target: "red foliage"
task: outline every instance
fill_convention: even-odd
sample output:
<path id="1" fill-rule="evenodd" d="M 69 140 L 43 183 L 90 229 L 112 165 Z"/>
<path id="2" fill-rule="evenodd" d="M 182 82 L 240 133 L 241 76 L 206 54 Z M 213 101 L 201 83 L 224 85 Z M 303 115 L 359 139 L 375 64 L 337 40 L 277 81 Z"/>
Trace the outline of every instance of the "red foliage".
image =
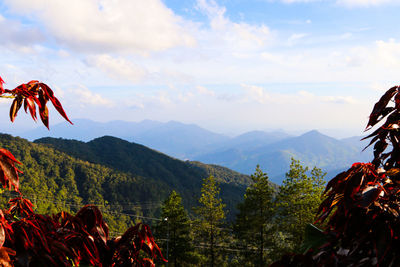
<path id="1" fill-rule="evenodd" d="M 3 187 L 7 187 L 10 191 L 13 185 L 16 192 L 17 191 L 19 190 L 19 180 L 18 173 L 23 173 L 15 167 L 15 163 L 21 164 L 8 150 L 1 148 L 0 149 L 0 181 L 3 185 Z"/>
<path id="2" fill-rule="evenodd" d="M 25 266 L 29 265 L 40 266 L 67 266 L 83 264 L 90 264 L 94 266 L 154 266 L 153 259 L 159 257 L 163 259 L 160 250 L 156 244 L 150 230 L 147 225 L 139 224 L 127 230 L 123 236 L 112 239 L 108 239 L 108 226 L 103 220 L 100 210 L 96 206 L 86 205 L 74 216 L 65 212 L 61 212 L 53 216 L 42 215 L 28 212 L 24 210 L 15 209 L 13 214 L 7 212 L 11 229 L 5 236 L 4 246 L 16 252 L 11 258 L 15 265 Z M 140 252 L 146 253 L 150 258 L 141 258 Z M 19 203 L 31 203 L 25 199 L 19 198 Z M 21 217 L 18 219 L 12 218 Z"/>
<path id="3" fill-rule="evenodd" d="M 29 111 L 32 117 L 35 121 L 37 120 L 36 111 L 36 105 L 37 105 L 39 112 L 40 117 L 44 125 L 49 129 L 48 110 L 46 105 L 49 99 L 55 108 L 66 120 L 72 124 L 65 112 L 59 100 L 55 97 L 53 92 L 49 86 L 44 83 L 38 82 L 40 81 L 33 80 L 25 84 L 21 84 L 12 90 L 4 89 L 3 86 L 4 81 L 0 78 L 0 96 L 7 94 L 11 95 L 14 99 L 10 109 L 10 118 L 13 123 L 17 114 L 23 103 L 25 112 Z"/>
<path id="4" fill-rule="evenodd" d="M 87 205 L 80 209 L 75 216 L 65 212 L 61 212 L 52 216 L 36 214 L 33 208 L 33 204 L 20 193 L 20 196 L 9 201 L 10 206 L 8 210 L 0 210 L 0 266 L 76 266 L 81 264 L 85 265 L 89 264 L 95 266 L 154 266 L 153 259 L 160 258 L 165 261 L 158 246 L 155 242 L 149 227 L 141 223 L 128 229 L 121 237 L 110 239 L 108 226 L 104 220 L 100 210 L 95 206 Z M 61 104 L 46 84 L 34 81 L 19 86 L 12 90 L 3 89 L 4 81 L 0 78 L 0 97 L 9 93 L 14 99 L 10 111 L 10 117 L 13 122 L 23 102 L 25 111 L 29 111 L 33 119 L 36 120 L 36 105 L 38 106 L 39 114 L 44 125 L 48 128 L 48 111 L 46 104 L 50 100 L 58 112 L 68 121 L 72 124 L 65 113 Z M 15 167 L 15 163 L 22 164 L 7 150 L 0 148 L 0 182 L 10 190 L 14 187 L 15 192 L 19 192 L 19 170 Z"/>

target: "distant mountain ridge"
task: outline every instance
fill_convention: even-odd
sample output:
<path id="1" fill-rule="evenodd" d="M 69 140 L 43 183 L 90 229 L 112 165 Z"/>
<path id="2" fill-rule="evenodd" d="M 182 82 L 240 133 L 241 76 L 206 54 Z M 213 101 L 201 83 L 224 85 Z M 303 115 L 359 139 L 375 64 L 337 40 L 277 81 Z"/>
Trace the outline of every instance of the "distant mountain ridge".
<path id="1" fill-rule="evenodd" d="M 50 132 L 46 129 L 40 128 L 20 134 L 21 137 L 33 140 L 45 137 L 51 137 L 77 140 L 86 142 L 102 136 L 112 136 L 147 146 L 172 156 L 182 159 L 188 159 L 200 151 L 216 143 L 222 143 L 228 141 L 230 138 L 224 135 L 211 132 L 193 124 L 185 124 L 175 121 L 171 121 L 164 123 L 149 120 L 145 120 L 140 122 L 112 121 L 103 123 L 84 119 L 75 119 L 73 128 L 64 122 L 53 126 Z"/>
<path id="2" fill-rule="evenodd" d="M 371 148 L 362 153 L 361 147 L 367 143 L 358 141 L 362 138 L 354 137 L 343 141 L 324 135 L 317 131 L 313 130 L 300 136 L 287 138 L 258 148 L 242 149 L 234 148 L 209 154 L 204 154 L 195 159 L 207 163 L 211 163 L 221 165 L 243 173 L 250 173 L 256 164 L 259 164 L 269 175 L 274 183 L 280 183 L 284 177 L 285 172 L 287 172 L 292 158 L 299 160 L 305 165 L 311 167 L 316 166 L 326 171 L 332 176 L 331 171 L 335 171 L 348 168 L 354 162 L 360 161 L 367 162 L 372 158 Z M 329 179 L 333 177 L 326 177 Z"/>
<path id="3" fill-rule="evenodd" d="M 369 161 L 372 157 L 372 148 L 360 153 L 367 142 L 360 142 L 361 137 L 352 137 L 339 140 L 320 133 L 314 130 L 298 136 L 292 136 L 282 131 L 267 132 L 259 131 L 251 131 L 235 137 L 230 137 L 212 132 L 193 124 L 186 124 L 174 121 L 164 123 L 148 120 L 136 122 L 113 121 L 105 123 L 101 123 L 88 120 L 74 120 L 75 125 L 72 127 L 64 123 L 53 126 L 50 132 L 42 128 L 22 135 L 34 139 L 45 136 L 58 137 L 88 141 L 106 135 L 114 136 L 132 142 L 138 143 L 179 159 L 186 160 L 192 160 L 224 166 L 236 171 L 247 174 L 253 173 L 258 163 L 264 171 L 268 173 L 272 181 L 279 183 L 284 179 L 285 173 L 288 169 L 292 157 L 296 158 L 309 167 L 317 166 L 328 172 L 330 179 L 335 171 L 348 168 L 355 161 Z"/>

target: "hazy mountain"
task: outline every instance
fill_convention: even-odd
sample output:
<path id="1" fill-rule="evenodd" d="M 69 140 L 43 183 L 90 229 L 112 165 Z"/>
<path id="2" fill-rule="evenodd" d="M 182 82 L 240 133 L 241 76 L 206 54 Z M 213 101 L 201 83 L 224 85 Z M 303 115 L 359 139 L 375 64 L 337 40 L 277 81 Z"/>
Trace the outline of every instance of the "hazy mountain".
<path id="1" fill-rule="evenodd" d="M 139 135 L 149 130 L 157 127 L 163 124 L 161 122 L 146 120 L 140 122 L 112 121 L 103 123 L 85 119 L 73 119 L 73 126 L 66 122 L 59 123 L 51 127 L 51 131 L 47 130 L 46 128 L 41 126 L 33 130 L 21 133 L 20 136 L 29 140 L 33 140 L 44 137 L 50 137 L 72 139 L 82 141 L 88 141 L 106 135 L 110 135 L 129 140 L 134 136 Z"/>
<path id="2" fill-rule="evenodd" d="M 53 126 L 50 132 L 42 128 L 25 134 L 26 137 L 33 138 L 47 136 L 58 137 L 88 141 L 104 135 L 111 135 L 132 142 L 144 145 L 153 149 L 182 160 L 196 160 L 202 162 L 221 165 L 242 173 L 249 174 L 253 173 L 258 163 L 264 171 L 268 173 L 272 181 L 280 183 L 289 167 L 292 157 L 299 159 L 302 163 L 311 167 L 316 166 L 328 172 L 328 179 L 334 171 L 345 169 L 355 161 L 368 161 L 372 158 L 371 148 L 361 152 L 369 141 L 360 141 L 361 137 L 352 137 L 338 140 L 314 130 L 298 136 L 291 136 L 282 131 L 269 132 L 257 131 L 251 131 L 235 137 L 229 137 L 206 130 L 194 124 L 188 124 L 172 121 L 165 123 L 147 120 L 140 122 L 113 121 L 105 123 L 101 123 L 88 120 L 74 120 L 75 125 L 71 126 L 64 123 Z"/>
<path id="3" fill-rule="evenodd" d="M 254 149 L 290 137 L 287 133 L 280 131 L 265 132 L 261 131 L 251 131 L 232 138 L 227 136 L 209 131 L 194 124 L 186 124 L 174 121 L 164 123 L 155 121 L 147 120 L 139 122 L 113 121 L 103 123 L 85 119 L 73 119 L 74 125 L 72 126 L 65 122 L 60 123 L 53 126 L 50 131 L 42 127 L 18 134 L 20 136 L 29 140 L 33 140 L 45 137 L 72 139 L 86 142 L 99 137 L 107 135 L 112 136 L 147 146 L 180 159 L 194 159 L 196 156 L 226 150 L 231 148 L 240 149 Z"/>
<path id="4" fill-rule="evenodd" d="M 182 159 L 186 159 L 190 158 L 194 155 L 205 151 L 215 143 L 222 143 L 228 141 L 229 137 L 206 130 L 194 124 L 188 124 L 172 121 L 165 123 L 148 120 L 138 122 L 112 121 L 104 123 L 83 119 L 74 119 L 74 126 L 64 122 L 53 126 L 50 131 L 42 127 L 20 134 L 20 136 L 31 140 L 38 139 L 44 137 L 49 137 L 71 139 L 82 141 L 89 141 L 96 138 L 107 135 L 112 136 L 147 146 L 172 156 Z"/>
<path id="5" fill-rule="evenodd" d="M 249 174 L 253 172 L 257 164 L 260 164 L 261 168 L 267 172 L 273 182 L 280 183 L 284 177 L 284 173 L 288 170 L 290 163 L 292 157 L 301 161 L 303 164 L 311 167 L 316 166 L 326 171 L 331 175 L 331 171 L 348 168 L 353 162 L 360 161 L 368 161 L 372 158 L 370 149 L 362 153 L 358 142 L 359 138 L 355 138 L 343 140 L 339 140 L 322 134 L 314 130 L 297 137 L 289 137 L 279 141 L 257 148 L 240 148 L 234 147 L 227 149 L 201 155 L 195 159 L 207 163 L 212 163 L 225 166 L 232 169 L 240 172 Z"/>
<path id="6" fill-rule="evenodd" d="M 226 149 L 232 149 L 230 148 L 238 149 L 242 149 L 246 150 L 258 148 L 287 138 L 292 137 L 290 135 L 282 131 L 274 131 L 270 132 L 258 131 L 250 131 L 235 137 L 231 138 L 227 141 L 213 144 L 213 147 L 208 147 L 208 150 L 214 152 L 217 150 L 222 151 Z"/>
<path id="7" fill-rule="evenodd" d="M 202 152 L 213 146 L 215 144 L 223 143 L 229 140 L 229 137 L 211 132 L 193 124 L 185 124 L 174 121 L 170 121 L 133 136 L 127 140 L 136 142 L 150 147 L 175 157 L 182 159 L 190 159 L 194 155 Z"/>

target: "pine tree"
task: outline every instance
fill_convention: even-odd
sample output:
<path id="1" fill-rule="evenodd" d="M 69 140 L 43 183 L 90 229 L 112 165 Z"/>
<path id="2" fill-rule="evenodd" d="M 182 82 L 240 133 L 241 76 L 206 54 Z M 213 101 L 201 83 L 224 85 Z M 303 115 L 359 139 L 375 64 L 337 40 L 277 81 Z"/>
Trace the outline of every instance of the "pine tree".
<path id="1" fill-rule="evenodd" d="M 173 190 L 164 202 L 162 207 L 161 220 L 156 227 L 157 237 L 168 241 L 163 242 L 163 253 L 172 266 L 179 266 L 188 265 L 194 261 L 193 256 L 194 248 L 192 242 L 191 231 L 190 227 L 191 223 L 187 213 L 182 204 L 182 199 L 180 195 Z M 167 253 L 167 243 L 168 242 L 168 256 Z"/>
<path id="2" fill-rule="evenodd" d="M 262 171 L 258 165 L 255 172 L 251 177 L 254 183 L 248 187 L 244 196 L 244 202 L 239 204 L 238 207 L 239 211 L 234 228 L 239 245 L 239 249 L 243 251 L 240 262 L 246 265 L 261 266 L 266 266 L 267 262 L 266 255 L 267 257 L 266 250 L 272 246 L 271 239 L 274 230 L 272 225 L 274 213 L 273 201 L 274 195 L 274 190 L 269 182 L 267 174 L 262 172 Z"/>
<path id="3" fill-rule="evenodd" d="M 211 176 L 203 180 L 203 184 L 201 190 L 201 196 L 199 200 L 199 206 L 194 210 L 199 217 L 197 224 L 197 229 L 202 246 L 205 248 L 205 256 L 210 267 L 216 266 L 217 260 L 220 260 L 217 253 L 219 251 L 219 244 L 221 243 L 222 237 L 221 227 L 223 226 L 225 215 L 224 209 L 225 205 L 219 197 L 220 190 L 214 177 Z"/>
<path id="4" fill-rule="evenodd" d="M 288 236 L 286 244 L 288 251 L 299 251 L 304 237 L 304 233 L 306 225 L 314 222 L 317 210 L 322 200 L 322 194 L 325 182 L 323 179 L 326 173 L 323 173 L 321 169 L 315 167 L 309 172 L 309 167 L 303 167 L 299 161 L 292 158 L 289 172 L 286 173 L 286 179 L 284 180 L 276 199 L 277 215 L 276 217 L 279 230 L 283 233 Z"/>

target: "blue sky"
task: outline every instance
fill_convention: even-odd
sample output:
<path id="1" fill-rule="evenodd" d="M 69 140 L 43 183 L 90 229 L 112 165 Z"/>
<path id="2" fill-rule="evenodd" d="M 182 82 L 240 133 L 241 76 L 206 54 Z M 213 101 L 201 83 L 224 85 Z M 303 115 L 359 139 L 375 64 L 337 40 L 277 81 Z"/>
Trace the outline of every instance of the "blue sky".
<path id="1" fill-rule="evenodd" d="M 49 84 L 55 91 L 71 118 L 88 118 L 98 121 L 120 120 L 137 121 L 148 119 L 163 121 L 175 120 L 198 125 L 217 132 L 235 134 L 251 130 L 285 129 L 294 133 L 317 128 L 329 134 L 340 136 L 361 134 L 373 104 L 387 88 L 398 83 L 400 68 L 400 40 L 398 22 L 399 0 L 193 0 L 188 1 L 168 0 L 69 0 L 1 0 L 0 5 L 0 73 L 9 88 L 36 78 Z M 5 99 L 0 104 L 0 122 L 6 126 L 9 103 Z M 38 126 L 20 114 L 14 127 L 32 128 Z M 62 120 L 54 111 L 50 115 L 52 125 Z"/>

